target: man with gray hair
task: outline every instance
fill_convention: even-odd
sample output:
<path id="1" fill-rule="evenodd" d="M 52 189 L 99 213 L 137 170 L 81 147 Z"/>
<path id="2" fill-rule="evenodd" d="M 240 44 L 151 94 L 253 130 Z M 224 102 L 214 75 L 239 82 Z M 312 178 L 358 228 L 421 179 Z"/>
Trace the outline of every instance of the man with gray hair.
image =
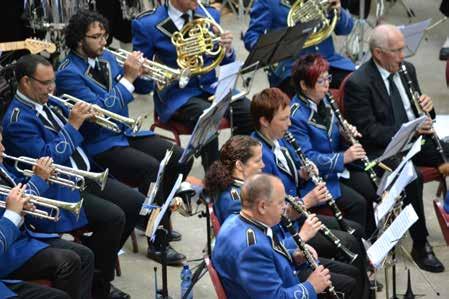
<path id="1" fill-rule="evenodd" d="M 418 108 L 414 105 L 405 79 L 399 72 L 401 65 L 405 66 L 415 88 L 420 92 L 415 68 L 411 63 L 404 61 L 404 53 L 405 43 L 403 34 L 396 26 L 387 24 L 377 26 L 373 31 L 369 43 L 372 58 L 353 73 L 346 83 L 344 90 L 344 102 L 347 120 L 356 127 L 363 136 L 360 140 L 369 157 L 377 157 L 381 155 L 391 139 L 403 123 L 413 120 L 419 116 Z M 444 267 L 435 255 L 427 239 L 428 234 L 425 221 L 422 196 L 423 184 L 422 178 L 418 173 L 418 178 L 405 188 L 406 197 L 404 201 L 404 206 L 411 202 L 419 217 L 418 221 L 409 229 L 413 241 L 412 257 L 422 269 L 432 272 L 444 272 Z M 432 126 L 432 121 L 430 117 L 423 126 L 417 130 L 416 136 L 422 135 L 427 142 L 422 146 L 422 150 L 413 159 L 414 164 L 418 166 L 425 166 L 438 167 L 441 173 L 448 174 L 449 170 L 449 164 L 444 162 L 431 140 Z M 431 117 L 436 118 L 431 98 L 423 93 L 418 100 L 419 109 L 429 113 Z M 397 165 L 397 161 L 387 161 L 393 168 Z M 449 151 L 449 147 L 444 143 L 444 148 L 446 155 Z"/>

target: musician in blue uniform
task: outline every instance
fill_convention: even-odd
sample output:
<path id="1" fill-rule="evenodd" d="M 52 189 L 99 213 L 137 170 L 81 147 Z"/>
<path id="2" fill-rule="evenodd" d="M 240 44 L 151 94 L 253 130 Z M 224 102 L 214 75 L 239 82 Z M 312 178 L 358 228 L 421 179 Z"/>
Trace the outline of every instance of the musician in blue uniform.
<path id="1" fill-rule="evenodd" d="M 83 170 L 90 170 L 90 162 L 81 146 L 83 138 L 78 130 L 86 119 L 92 117 L 89 104 L 79 103 L 75 105 L 66 118 L 64 114 L 64 107 L 59 107 L 49 101 L 49 94 L 55 90 L 55 76 L 52 65 L 43 57 L 36 55 L 28 55 L 23 57 L 17 62 L 15 72 L 16 78 L 19 83 L 17 92 L 10 105 L 3 120 L 4 136 L 4 143 L 10 154 L 14 156 L 25 156 L 33 158 L 38 158 L 42 156 L 50 156 L 56 164 Z M 94 296 L 101 298 L 127 298 L 128 295 L 112 287 L 110 283 L 114 278 L 114 270 L 118 251 L 129 236 L 131 229 L 124 233 L 125 217 L 126 210 L 126 221 L 130 210 L 136 219 L 142 202 L 133 197 L 127 197 L 127 193 L 122 190 L 127 187 L 112 179 L 108 179 L 104 191 L 100 191 L 100 187 L 94 182 L 86 178 L 86 189 L 82 192 L 65 187 L 58 184 L 52 184 L 43 195 L 49 198 L 71 202 L 76 202 L 83 198 L 83 206 L 79 218 L 69 212 L 62 210 L 60 221 L 52 223 L 32 218 L 28 219 L 39 232 L 56 233 L 68 232 L 87 226 L 94 233 L 89 237 L 85 236 L 81 241 L 95 253 L 95 266 L 99 271 L 95 272 L 93 291 Z"/>
<path id="2" fill-rule="evenodd" d="M 324 58 L 317 54 L 310 54 L 299 59 L 294 69 L 293 80 L 296 84 L 296 94 L 291 103 L 291 125 L 290 129 L 305 155 L 316 164 L 331 193 L 336 200 L 338 206 L 345 213 L 345 217 L 359 223 L 362 227 L 366 227 L 368 237 L 375 229 L 374 217 L 372 203 L 377 200 L 376 190 L 367 173 L 363 171 L 363 164 L 355 164 L 367 155 L 361 144 L 345 144 L 342 140 L 338 121 L 328 101 L 329 84 L 332 77 L 328 72 L 329 64 Z M 306 182 L 303 192 L 307 192 L 313 188 L 313 182 Z M 352 135 L 359 136 L 357 130 L 348 124 Z"/>
<path id="3" fill-rule="evenodd" d="M 242 188 L 242 209 L 239 215 L 234 215 L 225 222 L 218 235 L 212 255 L 213 264 L 220 277 L 228 298 L 317 298 L 317 294 L 323 292 L 330 284 L 330 274 L 328 270 L 321 266 L 310 275 L 305 282 L 300 282 L 296 274 L 297 264 L 302 262 L 299 252 L 290 253 L 278 239 L 270 228 L 278 224 L 285 207 L 285 193 L 282 182 L 278 179 L 267 175 L 256 175 L 249 179 Z"/>
<path id="4" fill-rule="evenodd" d="M 89 103 L 125 117 L 129 117 L 128 105 L 133 99 L 134 83 L 142 79 L 137 78 L 142 74 L 142 63 L 139 59 L 139 54 L 135 52 L 128 56 L 124 63 L 124 67 L 119 66 L 114 56 L 110 53 L 104 50 L 108 33 L 108 21 L 94 11 L 79 10 L 70 20 L 65 32 L 65 40 L 70 52 L 59 68 L 56 76 L 58 94 L 69 94 Z M 156 181 L 160 162 L 164 157 L 167 150 L 171 149 L 173 154 L 165 169 L 165 173 L 160 190 L 156 197 L 156 203 L 162 205 L 169 194 L 179 173 L 186 177 L 190 170 L 193 161 L 182 164 L 178 162 L 182 153 L 182 149 L 150 131 L 146 130 L 133 133 L 131 129 L 120 122 L 116 122 L 122 131 L 117 133 L 94 124 L 84 124 L 80 131 L 84 138 L 84 143 L 88 156 L 104 168 L 108 168 L 113 176 L 122 182 L 138 186 L 141 194 L 135 195 L 139 201 L 143 200 L 149 189 L 150 183 Z M 168 264 L 173 265 L 180 265 L 185 258 L 184 254 L 178 253 L 174 248 L 168 247 Z M 148 241 L 148 257 L 160 262 L 160 244 L 154 244 Z M 180 240 L 182 235 L 171 229 L 169 212 L 164 219 L 164 224 L 170 232 L 171 239 Z"/>
<path id="5" fill-rule="evenodd" d="M 0 135 L 0 185 L 11 188 L 8 196 L 1 199 L 5 204 L 5 209 L 0 209 L 0 280 L 0 298 L 18 297 L 23 298 L 91 298 L 91 290 L 94 267 L 94 255 L 89 249 L 82 245 L 61 239 L 58 234 L 50 234 L 34 233 L 28 229 L 27 220 L 22 214 L 24 207 L 29 210 L 33 207 L 23 195 L 27 194 L 39 196 L 47 190 L 48 186 L 47 181 L 52 171 L 52 159 L 48 157 L 38 159 L 33 169 L 34 174 L 25 185 L 17 182 L 22 181 L 4 167 L 1 155 L 4 151 Z M 42 279 L 50 280 L 55 290 L 19 280 L 35 280 Z M 43 209 L 38 204 L 35 209 Z"/>
<path id="6" fill-rule="evenodd" d="M 172 68 L 178 69 L 176 48 L 171 41 L 172 34 L 181 30 L 183 26 L 193 20 L 207 17 L 202 8 L 198 6 L 197 0 L 169 0 L 164 4 L 155 9 L 144 13 L 132 22 L 133 48 L 137 51 L 141 51 L 146 58 L 153 60 L 153 57 L 162 64 Z M 211 102 L 207 99 L 215 93 L 217 78 L 215 69 L 207 73 L 191 77 L 188 85 L 181 89 L 176 82 L 162 90 L 154 89 L 154 95 L 155 109 L 162 122 L 172 120 L 180 122 L 190 128 L 194 127 L 197 120 L 204 110 L 211 106 Z M 234 101 L 231 105 L 233 121 L 235 126 L 232 131 L 236 134 L 249 134 L 253 129 L 249 112 L 249 101 L 245 98 Z M 221 65 L 235 61 L 235 52 L 232 46 L 232 35 L 228 30 L 221 33 L 220 42 L 224 49 L 225 55 Z M 203 167 L 206 171 L 213 161 L 218 160 L 218 139 L 214 139 L 201 153 Z M 206 7 L 208 13 L 213 17 L 215 22 L 219 24 L 219 13 L 213 7 Z M 205 56 L 204 64 L 209 65 L 215 57 Z M 152 90 L 152 85 L 145 85 L 147 93 Z"/>
<path id="7" fill-rule="evenodd" d="M 279 29 L 287 27 L 287 17 L 294 0 L 256 0 L 250 12 L 250 23 L 244 37 L 244 43 L 247 50 L 250 51 L 254 48 L 261 35 L 263 35 L 266 31 Z M 355 69 L 355 65 L 347 58 L 337 53 L 333 41 L 333 37 L 330 36 L 318 44 L 301 50 L 296 57 L 311 53 L 319 53 L 329 60 L 331 67 L 330 72 L 335 78 L 333 88 L 338 88 L 342 80 L 351 72 Z M 295 57 L 282 61 L 268 71 L 268 77 L 271 87 L 278 87 L 291 97 L 294 95 L 294 88 L 290 81 L 292 68 Z M 336 9 L 339 16 L 334 31 L 335 35 L 346 35 L 350 33 L 353 27 L 354 22 L 350 14 L 347 10 L 340 7 L 340 0 L 331 0 L 332 8 Z"/>

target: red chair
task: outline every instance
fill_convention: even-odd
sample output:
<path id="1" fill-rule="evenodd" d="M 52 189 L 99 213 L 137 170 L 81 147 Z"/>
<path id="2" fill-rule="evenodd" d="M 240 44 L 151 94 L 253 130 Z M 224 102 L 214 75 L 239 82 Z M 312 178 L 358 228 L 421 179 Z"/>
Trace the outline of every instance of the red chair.
<path id="1" fill-rule="evenodd" d="M 167 131 L 171 131 L 173 138 L 168 137 L 163 135 L 163 137 L 175 143 L 179 146 L 181 146 L 180 135 L 191 135 L 192 130 L 183 124 L 179 122 L 171 120 L 164 124 L 160 119 L 155 110 L 154 111 L 154 122 L 149 129 L 154 132 L 156 128 Z M 220 123 L 219 130 L 230 128 L 230 124 L 227 119 L 223 118 Z"/>
<path id="2" fill-rule="evenodd" d="M 212 226 L 213 230 L 215 236 L 217 236 L 220 229 L 221 225 L 217 217 L 214 212 L 213 205 L 212 203 L 209 203 L 208 206 L 209 213 Z"/>
<path id="3" fill-rule="evenodd" d="M 50 280 L 40 279 L 38 280 L 33 280 L 27 281 L 27 282 L 40 285 L 45 286 L 51 288 L 52 288 L 52 282 Z"/>
<path id="4" fill-rule="evenodd" d="M 439 200 L 438 199 L 434 199 L 433 203 L 435 212 L 442 232 L 444 238 L 447 245 L 449 246 L 449 214 L 447 214 L 443 207 L 443 203 Z"/>
<path id="5" fill-rule="evenodd" d="M 218 299 L 227 299 L 227 297 L 219 277 L 218 274 L 213 266 L 211 261 L 209 257 L 207 255 L 204 259 L 213 285 Z"/>

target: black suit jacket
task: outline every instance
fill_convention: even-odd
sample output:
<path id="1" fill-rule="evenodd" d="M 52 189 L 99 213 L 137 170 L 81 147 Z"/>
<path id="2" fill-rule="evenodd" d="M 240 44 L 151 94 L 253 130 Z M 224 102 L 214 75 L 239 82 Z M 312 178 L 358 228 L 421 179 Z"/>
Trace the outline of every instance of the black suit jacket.
<path id="1" fill-rule="evenodd" d="M 394 125 L 394 117 L 390 97 L 380 74 L 372 58 L 353 73 L 346 83 L 344 90 L 344 100 L 345 114 L 348 121 L 355 126 L 363 136 L 360 141 L 367 152 L 369 156 L 376 157 L 382 154 L 384 150 L 396 132 Z M 408 72 L 411 76 L 412 80 L 419 90 L 415 68 L 411 63 L 404 62 Z M 402 82 L 408 94 L 408 89 L 406 83 Z M 430 116 L 435 117 L 434 111 L 432 111 Z M 415 106 L 412 104 L 416 116 Z"/>

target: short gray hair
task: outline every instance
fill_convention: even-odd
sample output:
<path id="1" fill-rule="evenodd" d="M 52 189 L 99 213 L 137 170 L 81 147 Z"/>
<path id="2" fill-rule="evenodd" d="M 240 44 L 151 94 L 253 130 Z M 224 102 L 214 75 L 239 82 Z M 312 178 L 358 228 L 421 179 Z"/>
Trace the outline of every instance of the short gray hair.
<path id="1" fill-rule="evenodd" d="M 371 53 L 373 52 L 375 48 L 388 48 L 389 42 L 390 42 L 391 34 L 389 34 L 393 31 L 399 31 L 398 27 L 394 25 L 390 24 L 383 24 L 376 27 L 375 27 L 369 39 L 369 46 Z"/>
<path id="2" fill-rule="evenodd" d="M 263 200 L 269 202 L 270 202 L 273 196 L 274 188 L 274 179 L 277 177 L 267 174 L 256 174 L 245 181 L 244 185 L 242 186 L 241 193 L 241 197 L 242 201 L 241 203 L 243 208 L 252 209 L 255 207 L 258 202 Z"/>

